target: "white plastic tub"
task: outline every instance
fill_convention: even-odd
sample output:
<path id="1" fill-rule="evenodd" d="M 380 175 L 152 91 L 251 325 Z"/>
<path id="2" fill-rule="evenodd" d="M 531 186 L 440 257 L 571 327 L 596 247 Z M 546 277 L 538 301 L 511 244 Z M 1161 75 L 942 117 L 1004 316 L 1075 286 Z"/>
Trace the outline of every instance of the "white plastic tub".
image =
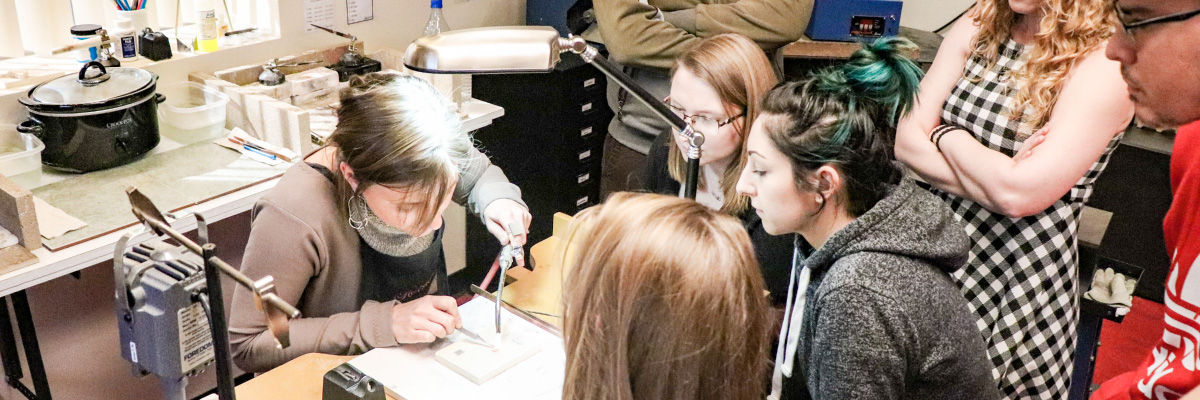
<path id="1" fill-rule="evenodd" d="M 41 141 L 32 135 L 19 133 L 14 125 L 0 124 L 0 173 L 12 180 L 23 187 L 29 189 L 39 186 L 42 174 L 41 153 L 45 146 Z"/>
<path id="2" fill-rule="evenodd" d="M 217 138 L 223 134 L 225 126 L 227 104 L 229 100 L 228 96 L 216 90 L 194 82 L 187 82 L 180 84 L 161 87 L 157 90 L 167 98 L 159 107 L 163 135 L 182 144 L 188 144 Z"/>

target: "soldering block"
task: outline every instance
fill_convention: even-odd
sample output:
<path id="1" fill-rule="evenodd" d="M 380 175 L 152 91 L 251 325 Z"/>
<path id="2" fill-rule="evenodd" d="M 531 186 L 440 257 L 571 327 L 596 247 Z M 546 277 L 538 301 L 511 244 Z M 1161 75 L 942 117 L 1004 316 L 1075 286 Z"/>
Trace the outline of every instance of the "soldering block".
<path id="1" fill-rule="evenodd" d="M 261 103 L 261 112 L 263 129 L 262 134 L 263 140 L 272 145 L 289 149 L 298 154 L 305 154 L 312 149 L 310 121 L 307 110 L 282 102 L 272 101 Z"/>
<path id="2" fill-rule="evenodd" d="M 290 99 L 290 103 L 294 105 L 303 107 L 312 103 L 328 100 L 337 94 L 337 86 L 314 91 L 303 95 L 295 95 Z M 337 82 L 336 75 L 335 76 L 335 82 Z"/>
<path id="3" fill-rule="evenodd" d="M 405 74 L 409 74 L 403 63 L 404 51 L 385 47 L 370 55 L 369 58 L 379 61 L 383 70 L 394 70 Z"/>
<path id="4" fill-rule="evenodd" d="M 0 88 L 5 89 L 15 88 L 39 83 L 50 80 L 52 78 L 64 75 L 62 71 L 47 70 L 35 69 L 16 71 L 6 71 L 0 70 Z"/>
<path id="5" fill-rule="evenodd" d="M 218 78 L 235 84 L 246 85 L 256 82 L 260 73 L 262 72 L 263 68 L 261 64 L 251 64 L 218 71 L 212 73 Z"/>
<path id="6" fill-rule="evenodd" d="M 287 81 L 291 83 L 293 97 L 301 97 L 316 92 L 330 89 L 336 87 L 339 82 L 339 77 L 337 72 L 325 67 L 320 67 L 289 75 L 286 76 Z M 302 104 L 302 102 L 298 102 L 297 104 Z"/>
<path id="7" fill-rule="evenodd" d="M 540 346 L 505 335 L 504 342 L 495 349 L 476 342 L 472 340 L 460 340 L 436 352 L 435 359 L 442 364 L 476 384 L 482 384 L 499 374 L 509 369 L 540 351 Z"/>
<path id="8" fill-rule="evenodd" d="M 291 97 L 294 96 L 293 83 L 289 80 L 280 85 L 272 86 L 266 86 L 259 83 L 255 83 L 243 86 L 238 89 L 245 93 L 250 94 L 262 95 L 286 102 L 290 102 Z"/>

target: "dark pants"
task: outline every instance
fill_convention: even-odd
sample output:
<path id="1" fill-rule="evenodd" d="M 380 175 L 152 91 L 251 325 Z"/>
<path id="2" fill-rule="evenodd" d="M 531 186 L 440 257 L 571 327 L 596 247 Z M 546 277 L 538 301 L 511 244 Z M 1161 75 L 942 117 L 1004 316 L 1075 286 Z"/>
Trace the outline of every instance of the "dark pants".
<path id="1" fill-rule="evenodd" d="M 614 139 L 612 136 L 608 136 L 605 140 L 602 158 L 602 168 L 600 193 L 601 199 L 606 199 L 610 193 L 624 191 L 634 191 L 643 189 L 644 185 L 642 181 L 645 173 L 646 156 Z"/>

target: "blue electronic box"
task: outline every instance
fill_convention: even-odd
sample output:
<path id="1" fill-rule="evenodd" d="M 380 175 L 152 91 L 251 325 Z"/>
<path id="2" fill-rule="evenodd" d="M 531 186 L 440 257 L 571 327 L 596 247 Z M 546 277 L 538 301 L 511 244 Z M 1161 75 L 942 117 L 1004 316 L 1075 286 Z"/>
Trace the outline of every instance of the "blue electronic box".
<path id="1" fill-rule="evenodd" d="M 895 36 L 899 33 L 899 27 L 902 5 L 901 0 L 815 0 L 812 16 L 806 34 L 811 40 L 832 41 L 856 41 L 871 40 L 878 37 Z"/>

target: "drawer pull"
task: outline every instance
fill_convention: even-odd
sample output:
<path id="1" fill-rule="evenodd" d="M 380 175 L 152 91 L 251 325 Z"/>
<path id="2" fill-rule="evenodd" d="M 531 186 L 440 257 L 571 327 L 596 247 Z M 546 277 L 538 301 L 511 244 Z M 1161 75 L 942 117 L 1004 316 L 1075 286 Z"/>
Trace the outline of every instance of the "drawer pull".
<path id="1" fill-rule="evenodd" d="M 582 128 L 580 132 L 580 136 L 583 138 L 586 138 L 593 134 L 593 127 L 589 127 Z"/>
<path id="2" fill-rule="evenodd" d="M 580 198 L 576 200 L 577 207 L 581 207 L 588 203 L 589 199 L 588 195 Z"/>
<path id="3" fill-rule="evenodd" d="M 584 160 L 590 157 L 591 155 L 591 150 L 586 150 L 579 153 L 579 160 Z"/>
<path id="4" fill-rule="evenodd" d="M 590 87 L 595 85 L 597 81 L 596 78 L 592 78 L 585 80 L 583 83 L 583 87 L 586 88 Z"/>
<path id="5" fill-rule="evenodd" d="M 580 174 L 577 179 L 578 183 L 582 184 L 590 180 L 590 173 L 583 173 L 585 174 Z"/>
<path id="6" fill-rule="evenodd" d="M 592 110 L 593 108 L 593 103 L 589 103 L 591 102 L 584 104 L 581 108 L 581 112 L 587 112 Z"/>

